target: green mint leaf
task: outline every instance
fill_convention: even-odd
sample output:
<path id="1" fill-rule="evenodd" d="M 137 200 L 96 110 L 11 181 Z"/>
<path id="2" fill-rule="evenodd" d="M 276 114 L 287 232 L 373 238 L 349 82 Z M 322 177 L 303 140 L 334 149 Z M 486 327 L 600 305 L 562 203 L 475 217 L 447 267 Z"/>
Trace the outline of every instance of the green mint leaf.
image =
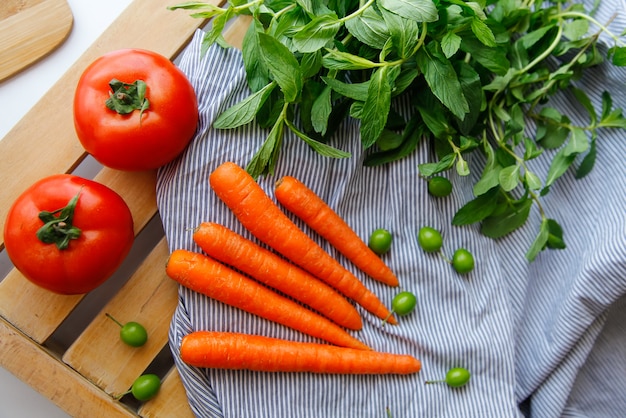
<path id="1" fill-rule="evenodd" d="M 351 154 L 342 150 L 333 147 L 318 141 L 314 140 L 298 129 L 289 121 L 285 121 L 285 123 L 293 133 L 297 135 L 301 139 L 307 143 L 314 151 L 321 155 L 326 157 L 337 158 L 347 158 L 351 157 Z"/>
<path id="2" fill-rule="evenodd" d="M 296 101 L 302 90 L 303 80 L 300 66 L 294 55 L 290 52 L 288 48 L 271 36 L 263 33 L 258 33 L 259 44 L 265 64 L 270 72 L 273 78 L 279 85 L 285 97 L 286 102 L 291 103 Z"/>
<path id="3" fill-rule="evenodd" d="M 392 91 L 392 95 L 393 97 L 397 96 L 401 94 L 406 90 L 411 87 L 416 79 L 420 74 L 419 70 L 415 68 L 403 68 L 395 80 L 394 87 Z"/>
<path id="4" fill-rule="evenodd" d="M 386 151 L 373 152 L 365 157 L 363 165 L 367 166 L 377 166 L 401 159 L 412 153 L 423 136 L 423 127 L 419 126 L 416 118 L 413 118 L 406 126 L 402 134 L 402 143 L 396 148 Z"/>
<path id="5" fill-rule="evenodd" d="M 461 154 L 457 154 L 456 169 L 457 174 L 460 176 L 466 176 L 470 174 L 469 165 L 466 160 L 462 158 Z"/>
<path id="6" fill-rule="evenodd" d="M 482 20 L 486 20 L 487 18 L 484 10 L 487 6 L 487 1 L 483 0 L 473 1 L 466 2 L 461 0 L 455 0 L 454 2 L 462 7 L 466 8 L 471 10 L 474 15 Z"/>
<path id="7" fill-rule="evenodd" d="M 533 261 L 540 252 L 544 249 L 547 244 L 549 237 L 549 230 L 548 221 L 545 217 L 541 223 L 539 232 L 527 252 L 526 257 L 529 261 Z"/>
<path id="8" fill-rule="evenodd" d="M 537 157 L 543 153 L 543 149 L 538 147 L 536 142 L 528 137 L 524 137 L 524 142 L 525 150 L 523 158 L 526 161 L 533 159 Z"/>
<path id="9" fill-rule="evenodd" d="M 312 53 L 332 43 L 341 26 L 341 24 L 336 15 L 329 14 L 316 17 L 303 27 L 298 30 L 292 38 L 293 44 L 296 49 L 303 53 Z"/>
<path id="10" fill-rule="evenodd" d="M 303 78 L 305 79 L 312 78 L 317 75 L 320 71 L 322 67 L 322 55 L 320 50 L 311 53 L 307 53 L 302 56 L 300 63 Z"/>
<path id="11" fill-rule="evenodd" d="M 452 225 L 458 226 L 469 225 L 483 220 L 492 214 L 499 205 L 497 197 L 499 192 L 498 188 L 494 187 L 470 201 L 464 204 L 455 214 L 452 220 Z"/>
<path id="12" fill-rule="evenodd" d="M 262 175 L 269 174 L 273 174 L 278 153 L 282 143 L 283 133 L 285 120 L 282 116 L 275 123 L 263 144 L 252 158 L 246 167 L 246 171 L 255 179 Z"/>
<path id="13" fill-rule="evenodd" d="M 592 125 L 596 125 L 595 124 L 597 120 L 597 116 L 595 108 L 586 92 L 581 89 L 575 87 L 571 87 L 571 90 L 578 101 L 582 105 L 589 115 Z"/>
<path id="14" fill-rule="evenodd" d="M 316 13 L 314 11 L 313 4 L 312 0 L 296 0 L 296 3 L 302 7 L 308 14 L 312 14 Z"/>
<path id="15" fill-rule="evenodd" d="M 448 58 L 452 57 L 453 55 L 457 53 L 460 47 L 461 43 L 461 37 L 456 34 L 457 33 L 451 32 L 447 32 L 443 37 L 441 41 L 441 45 L 443 53 Z"/>
<path id="16" fill-rule="evenodd" d="M 439 159 L 439 161 L 435 163 L 425 163 L 419 164 L 418 168 L 421 175 L 427 177 L 445 171 L 449 169 L 454 165 L 456 158 L 456 154 L 452 153 L 446 155 Z"/>
<path id="17" fill-rule="evenodd" d="M 209 47 L 215 43 L 221 36 L 226 24 L 234 15 L 234 11 L 232 6 L 230 6 L 222 13 L 217 15 L 212 21 L 211 29 L 205 34 L 201 47 L 201 54 L 205 55 Z"/>
<path id="18" fill-rule="evenodd" d="M 268 33 L 280 41 L 291 49 L 292 43 L 289 38 L 293 36 L 304 26 L 312 20 L 307 13 L 300 7 L 295 7 L 282 14 L 279 20 L 274 19 L 267 32 L 264 25 L 261 32 Z M 266 22 L 263 15 L 258 18 L 261 22 L 261 23 Z"/>
<path id="19" fill-rule="evenodd" d="M 555 180 L 562 176 L 572 164 L 576 156 L 575 154 L 565 155 L 565 150 L 566 149 L 562 148 L 555 154 L 553 158 L 550 166 L 548 172 L 545 182 L 545 187 L 548 187 L 553 184 Z"/>
<path id="20" fill-rule="evenodd" d="M 626 129 L 626 119 L 622 114 L 622 109 L 616 109 L 611 111 L 608 115 L 604 116 L 600 122 L 599 126 L 603 127 L 618 128 Z"/>
<path id="21" fill-rule="evenodd" d="M 253 121 L 256 115 L 269 96 L 276 85 L 276 82 L 272 82 L 257 92 L 250 95 L 236 104 L 232 106 L 218 116 L 213 123 L 213 127 L 219 129 L 228 129 L 233 128 L 247 124 Z"/>
<path id="22" fill-rule="evenodd" d="M 440 138 L 445 139 L 455 134 L 454 129 L 446 118 L 443 106 L 441 104 L 432 94 L 425 92 L 423 97 L 420 98 L 419 103 L 415 106 L 426 126 L 435 138 Z"/>
<path id="23" fill-rule="evenodd" d="M 483 151 L 487 158 L 480 179 L 474 184 L 473 191 L 474 196 L 479 196 L 485 193 L 499 185 L 499 173 L 500 167 L 496 159 L 496 154 L 488 141 L 484 140 L 482 143 L 483 147 L 482 146 Z"/>
<path id="24" fill-rule="evenodd" d="M 324 89 L 325 85 L 312 79 L 307 79 L 304 84 L 300 101 L 298 104 L 298 113 L 300 125 L 302 130 L 309 134 L 316 131 L 314 130 L 312 122 L 312 113 L 313 103 Z"/>
<path id="25" fill-rule="evenodd" d="M 570 134 L 570 130 L 566 125 L 569 121 L 557 111 L 551 108 L 544 108 L 541 112 L 542 119 L 538 120 L 536 132 L 536 141 L 543 147 L 549 149 L 554 149 L 560 147 L 565 141 Z M 558 113 L 556 115 L 552 115 L 552 110 Z"/>
<path id="26" fill-rule="evenodd" d="M 585 155 L 577 169 L 575 175 L 576 178 L 579 179 L 584 177 L 591 172 L 595 164 L 597 153 L 596 141 L 592 139 L 589 149 L 588 153 Z"/>
<path id="27" fill-rule="evenodd" d="M 563 229 L 557 221 L 553 219 L 548 219 L 548 223 L 549 235 L 547 243 L 547 247 L 553 249 L 563 249 L 567 247 L 563 238 Z"/>
<path id="28" fill-rule="evenodd" d="M 550 24 L 546 25 L 543 25 L 536 29 L 523 35 L 515 43 L 521 45 L 523 50 L 527 50 L 531 48 L 541 40 L 542 40 L 545 35 L 555 27 L 555 24 Z"/>
<path id="29" fill-rule="evenodd" d="M 266 86 L 270 81 L 269 71 L 262 56 L 259 42 L 258 33 L 263 32 L 263 28 L 261 23 L 257 19 L 253 19 L 244 36 L 242 43 L 242 59 L 243 59 L 247 82 L 252 92 L 256 92 Z"/>
<path id="30" fill-rule="evenodd" d="M 613 108 L 613 102 L 609 92 L 605 90 L 602 94 L 602 105 L 601 118 L 599 119 L 603 120 L 607 118 L 610 114 Z"/>
<path id="31" fill-rule="evenodd" d="M 433 22 L 438 20 L 438 12 L 434 2 L 431 0 L 378 0 L 377 4 L 381 7 L 404 18 L 420 22 Z"/>
<path id="32" fill-rule="evenodd" d="M 334 49 L 330 49 L 322 58 L 322 66 L 330 70 L 357 70 L 372 69 L 379 66 L 374 62 L 356 55 Z"/>
<path id="33" fill-rule="evenodd" d="M 418 65 L 423 73 L 428 85 L 436 97 L 458 118 L 462 120 L 469 111 L 469 106 L 463 94 L 461 86 L 456 73 L 452 65 L 441 51 L 439 44 L 435 40 L 428 44 L 426 48 L 421 48 L 416 55 Z"/>
<path id="34" fill-rule="evenodd" d="M 496 76 L 487 84 L 482 89 L 486 91 L 501 92 L 505 91 L 509 85 L 516 75 L 516 72 L 514 68 L 509 68 L 505 74 Z"/>
<path id="35" fill-rule="evenodd" d="M 502 237 L 512 232 L 522 226 L 527 220 L 533 202 L 529 199 L 525 199 L 513 205 L 502 206 L 503 204 L 498 208 L 497 215 L 491 215 L 484 219 L 481 225 L 481 233 L 486 236 L 494 239 Z"/>
<path id="36" fill-rule="evenodd" d="M 314 101 L 311 110 L 311 122 L 315 131 L 324 135 L 326 131 L 329 117 L 332 111 L 331 96 L 332 91 L 330 87 L 326 86 Z"/>
<path id="37" fill-rule="evenodd" d="M 417 44 L 419 41 L 419 30 L 418 23 L 413 20 L 404 18 L 394 13 L 384 9 L 380 9 L 383 18 L 388 28 L 393 49 L 400 57 L 407 58 L 413 54 Z"/>
<path id="38" fill-rule="evenodd" d="M 383 49 L 390 35 L 386 24 L 382 16 L 378 13 L 372 7 L 368 7 L 359 15 L 355 18 L 347 20 L 345 23 L 346 29 L 357 39 L 361 42 L 375 49 Z"/>
<path id="39" fill-rule="evenodd" d="M 484 21 L 477 17 L 473 17 L 471 21 L 471 29 L 474 34 L 478 40 L 486 46 L 493 47 L 497 46 L 494 34 L 489 27 Z"/>
<path id="40" fill-rule="evenodd" d="M 499 185 L 499 177 L 501 166 L 495 163 L 494 164 L 486 166 L 478 182 L 475 183 L 473 189 L 473 193 L 476 197 L 482 195 L 493 188 Z"/>
<path id="41" fill-rule="evenodd" d="M 398 147 L 402 144 L 403 140 L 403 136 L 398 133 L 388 129 L 383 129 L 380 135 L 376 140 L 376 144 L 380 150 L 384 151 L 388 151 L 394 149 Z"/>
<path id="42" fill-rule="evenodd" d="M 619 66 L 626 66 L 626 47 L 613 47 L 610 51 L 611 61 L 614 65 Z"/>
<path id="43" fill-rule="evenodd" d="M 222 11 L 222 9 L 209 3 L 205 2 L 200 2 L 188 1 L 190 2 L 185 2 L 172 6 L 167 7 L 168 10 L 176 10 L 181 9 L 186 10 L 190 10 L 207 9 L 207 11 Z"/>
<path id="44" fill-rule="evenodd" d="M 563 26 L 563 36 L 570 40 L 577 40 L 581 38 L 587 34 L 589 30 L 589 21 L 586 19 L 576 19 L 569 21 L 565 22 Z"/>
<path id="45" fill-rule="evenodd" d="M 352 117 L 356 119 L 361 119 L 362 117 L 363 106 L 364 102 L 356 101 L 350 105 L 350 109 L 349 114 Z"/>
<path id="46" fill-rule="evenodd" d="M 519 184 L 519 180 L 520 166 L 517 164 L 505 167 L 500 170 L 498 178 L 499 183 L 502 189 L 507 192 L 513 190 Z"/>
<path id="47" fill-rule="evenodd" d="M 361 124 L 360 131 L 362 144 L 364 148 L 368 148 L 372 146 L 380 135 L 386 124 L 391 102 L 391 85 L 388 76 L 388 67 L 381 67 L 372 74 L 368 90 L 368 96 L 363 105 Z"/>
<path id="48" fill-rule="evenodd" d="M 344 83 L 340 81 L 333 78 L 322 76 L 322 80 L 336 92 L 345 97 L 351 98 L 351 99 L 364 102 L 367 98 L 370 81 L 368 79 L 366 82 L 358 83 Z"/>
<path id="49" fill-rule="evenodd" d="M 542 184 L 540 178 L 534 173 L 527 169 L 524 173 L 524 180 L 529 190 L 538 190 L 542 188 Z"/>
<path id="50" fill-rule="evenodd" d="M 571 127 L 571 134 L 569 140 L 564 149 L 564 155 L 566 156 L 578 154 L 587 151 L 589 145 L 589 141 L 586 133 L 584 129 L 576 127 Z"/>
<path id="51" fill-rule="evenodd" d="M 480 75 L 469 65 L 461 61 L 456 68 L 459 75 L 459 81 L 465 98 L 469 107 L 469 111 L 461 121 L 458 117 L 455 121 L 458 128 L 463 135 L 470 135 L 478 123 L 486 99 L 482 87 Z"/>
<path id="52" fill-rule="evenodd" d="M 507 56 L 507 49 L 503 47 L 487 47 L 481 42 L 474 38 L 466 37 L 462 39 L 461 46 L 461 50 L 471 55 L 472 59 L 474 59 L 483 66 L 497 75 L 504 76 L 511 68 L 511 64 Z"/>

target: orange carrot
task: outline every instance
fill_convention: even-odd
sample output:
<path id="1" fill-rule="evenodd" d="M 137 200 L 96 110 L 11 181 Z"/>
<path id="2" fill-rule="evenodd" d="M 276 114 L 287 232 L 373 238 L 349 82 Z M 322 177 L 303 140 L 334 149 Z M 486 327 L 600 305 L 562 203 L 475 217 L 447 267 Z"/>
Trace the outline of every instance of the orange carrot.
<path id="1" fill-rule="evenodd" d="M 233 212 L 238 219 L 252 234 L 278 252 L 316 277 L 322 280 L 359 304 L 367 310 L 382 319 L 389 317 L 388 322 L 395 325 L 397 321 L 393 316 L 389 318 L 390 310 L 356 277 L 325 251 L 290 220 L 270 198 L 253 178 L 242 168 L 231 162 L 226 162 L 215 169 L 210 176 L 211 187 Z"/>
<path id="2" fill-rule="evenodd" d="M 332 208 L 310 189 L 294 177 L 285 176 L 276 183 L 275 196 L 282 205 L 301 219 L 309 226 L 332 244 L 336 249 L 350 260 L 356 266 L 371 277 L 391 286 L 398 286 L 398 279 L 392 271 L 381 259 Z"/>
<path id="3" fill-rule="evenodd" d="M 339 326 L 322 316 L 275 292 L 255 281 L 218 262 L 202 254 L 185 250 L 174 250 L 167 261 L 166 271 L 169 277 L 186 287 L 224 303 L 286 326 L 336 345 L 350 347 L 358 349 L 369 350 L 367 346 L 349 334 Z"/>
<path id="4" fill-rule="evenodd" d="M 195 231 L 193 237 L 195 241 L 209 256 L 251 276 L 255 279 L 303 303 L 332 320 L 339 325 L 351 329 L 358 330 L 362 328 L 362 322 L 359 314 L 352 304 L 336 291 L 323 282 L 276 254 L 247 239 L 222 225 L 205 221 Z"/>
<path id="5" fill-rule="evenodd" d="M 359 350 L 322 344 L 295 342 L 255 335 L 222 332 L 196 331 L 184 336 L 181 342 L 180 355 L 184 362 L 195 367 L 229 369 L 242 369 L 266 372 L 304 372 L 338 374 L 410 374 L 419 372 L 422 363 L 412 356 L 380 352 Z"/>

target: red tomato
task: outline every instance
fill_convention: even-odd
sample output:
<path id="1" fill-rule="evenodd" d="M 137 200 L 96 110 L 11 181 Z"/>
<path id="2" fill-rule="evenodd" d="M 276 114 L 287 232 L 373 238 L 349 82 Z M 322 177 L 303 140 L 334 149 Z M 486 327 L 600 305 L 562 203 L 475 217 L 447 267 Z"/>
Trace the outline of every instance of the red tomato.
<path id="1" fill-rule="evenodd" d="M 117 193 L 102 184 L 73 175 L 62 174 L 44 178 L 31 186 L 14 202 L 8 213 L 4 228 L 4 241 L 7 254 L 17 269 L 32 282 L 51 291 L 62 294 L 81 294 L 89 292 L 101 284 L 114 273 L 129 252 L 134 240 L 133 218 L 127 204 Z M 50 228 L 41 228 L 48 223 Z"/>
<path id="2" fill-rule="evenodd" d="M 74 97 L 74 122 L 77 135 L 85 150 L 103 165 L 116 169 L 130 171 L 155 169 L 171 161 L 183 151 L 194 135 L 198 122 L 197 99 L 193 87 L 183 72 L 165 57 L 150 51 L 134 49 L 124 49 L 105 54 L 88 66 L 79 80 Z"/>

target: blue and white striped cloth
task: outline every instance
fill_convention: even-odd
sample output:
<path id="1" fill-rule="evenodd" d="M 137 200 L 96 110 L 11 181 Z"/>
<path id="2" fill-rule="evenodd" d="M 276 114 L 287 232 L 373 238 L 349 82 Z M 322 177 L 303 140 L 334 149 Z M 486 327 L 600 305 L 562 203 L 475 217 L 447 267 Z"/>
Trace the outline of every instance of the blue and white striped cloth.
<path id="1" fill-rule="evenodd" d="M 480 169 L 467 179 L 448 173 L 456 187 L 450 197 L 436 200 L 427 193 L 425 181 L 419 178 L 417 164 L 434 160 L 427 142 L 422 142 L 416 152 L 405 160 L 372 169 L 361 166 L 364 154 L 358 140 L 358 124 L 353 121 L 343 124 L 333 145 L 351 152 L 353 158 L 338 160 L 320 157 L 293 135 L 286 136 L 275 176 L 258 180 L 271 197 L 275 180 L 285 173 L 299 178 L 320 195 L 365 239 L 374 228 L 387 228 L 395 235 L 391 252 L 383 257 L 398 275 L 402 288 L 416 293 L 419 302 L 414 313 L 400 319 L 400 326 L 380 328 L 380 320 L 361 310 L 365 328 L 354 335 L 377 350 L 414 355 L 423 362 L 423 371 L 413 376 L 355 376 L 269 373 L 197 369 L 180 362 L 177 351 L 182 337 L 193 330 L 224 330 L 306 341 L 311 338 L 181 288 L 179 304 L 171 323 L 170 345 L 193 411 L 198 417 L 271 418 L 386 418 L 388 408 L 394 418 L 423 417 L 626 417 L 626 165 L 626 143 L 623 132 L 602 131 L 598 140 L 598 162 L 590 176 L 576 181 L 571 173 L 565 175 L 544 199 L 544 209 L 564 226 L 567 250 L 542 252 L 532 264 L 523 257 L 538 228 L 539 216 L 533 209 L 526 227 L 496 242 L 481 235 L 476 226 L 455 227 L 449 222 L 457 209 L 471 198 L 471 187 Z M 204 57 L 200 53 L 203 32 L 198 30 L 179 63 L 194 85 L 200 100 L 201 119 L 197 136 L 180 159 L 159 171 L 157 187 L 158 203 L 170 249 L 182 248 L 199 251 L 192 239 L 192 228 L 204 221 L 218 222 L 251 237 L 209 187 L 208 176 L 220 163 L 229 160 L 244 166 L 268 134 L 254 125 L 231 131 L 212 130 L 211 122 L 225 109 L 248 95 L 240 52 L 212 47 Z M 445 252 L 450 255 L 456 248 L 465 247 L 475 255 L 476 269 L 468 275 L 460 276 L 437 255 L 426 254 L 418 247 L 416 233 L 425 224 L 442 230 Z M 598 68 L 579 83 L 597 102 L 603 90 L 609 89 L 617 106 L 626 107 L 626 74 L 607 67 Z M 363 275 L 318 236 L 310 235 L 370 287 L 389 306 L 398 289 L 382 285 Z M 448 368 L 463 366 L 472 372 L 470 384 L 453 390 L 445 385 L 424 385 L 424 381 L 443 378 Z M 564 94 L 554 105 L 567 110 L 571 120 L 585 120 L 585 114 Z M 539 158 L 532 167 L 538 173 L 546 174 L 549 160 Z M 624 14 L 615 21 L 624 28 Z M 481 161 L 473 160 L 469 163 L 477 168 Z"/>

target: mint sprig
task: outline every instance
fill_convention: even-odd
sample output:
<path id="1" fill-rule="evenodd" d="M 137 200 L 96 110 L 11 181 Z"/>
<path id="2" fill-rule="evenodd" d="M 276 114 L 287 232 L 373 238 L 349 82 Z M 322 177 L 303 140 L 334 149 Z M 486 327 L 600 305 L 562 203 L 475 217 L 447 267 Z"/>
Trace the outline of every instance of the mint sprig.
<path id="1" fill-rule="evenodd" d="M 480 222 L 483 234 L 495 238 L 505 236 L 525 224 L 535 205 L 541 218 L 540 228 L 525 257 L 532 261 L 545 248 L 565 248 L 563 232 L 557 221 L 546 215 L 541 200 L 560 177 L 573 168 L 579 178 L 589 173 L 594 166 L 600 129 L 626 129 L 626 120 L 621 109 L 615 108 L 607 91 L 602 97 L 602 109 L 595 109 L 583 86 L 576 83 L 583 73 L 603 62 L 626 67 L 624 33 L 612 34 L 608 22 L 599 22 L 583 4 L 561 1 L 536 2 L 521 0 L 486 1 L 440 0 L 364 0 L 290 1 L 258 0 L 249 2 L 232 0 L 222 7 L 200 2 L 187 2 L 169 8 L 193 10 L 193 17 L 215 19 L 202 45 L 205 49 L 214 42 L 226 45 L 221 33 L 227 21 L 241 14 L 252 15 L 252 23 L 244 38 L 242 52 L 251 96 L 224 112 L 214 125 L 225 130 L 254 120 L 269 131 L 267 139 L 246 167 L 253 177 L 273 173 L 285 130 L 290 130 L 324 156 L 343 158 L 350 154 L 325 144 L 345 118 L 359 118 L 362 148 L 367 149 L 366 165 L 385 164 L 410 155 L 423 135 L 433 143 L 437 159 L 419 166 L 422 177 L 455 169 L 460 176 L 470 175 L 467 155 L 477 151 L 486 157 L 481 174 L 473 189 L 474 198 L 458 210 L 452 224 L 463 225 Z M 567 90 L 588 114 L 588 123 L 576 126 L 566 114 L 550 105 L 551 96 Z M 414 112 L 404 119 L 395 111 L 395 102 L 405 94 L 411 98 Z M 549 158 L 551 165 L 544 179 L 532 171 L 531 161 L 536 158 Z M 603 33 L 610 44 L 606 49 L 598 48 L 598 38 Z"/>

